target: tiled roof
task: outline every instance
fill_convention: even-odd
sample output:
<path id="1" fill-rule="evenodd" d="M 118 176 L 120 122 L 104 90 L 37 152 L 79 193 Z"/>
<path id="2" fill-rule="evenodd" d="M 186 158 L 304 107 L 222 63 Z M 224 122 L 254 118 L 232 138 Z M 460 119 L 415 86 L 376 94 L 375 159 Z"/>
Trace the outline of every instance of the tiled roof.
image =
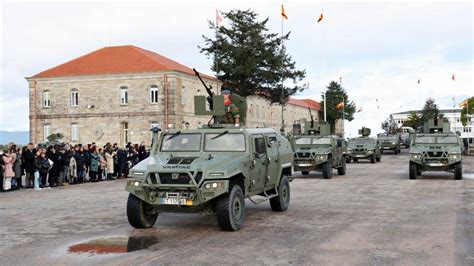
<path id="1" fill-rule="evenodd" d="M 33 78 L 52 77 L 74 76 L 83 75 L 97 75 L 110 74 L 133 73 L 165 71 L 177 71 L 193 75 L 195 74 L 192 69 L 157 53 L 153 52 L 131 45 L 121 46 L 105 47 L 52 68 L 34 75 Z M 207 78 L 215 79 L 214 77 L 203 75 Z"/>
<path id="2" fill-rule="evenodd" d="M 312 109 L 317 110 L 319 111 L 321 108 L 320 103 L 310 99 L 299 99 L 289 98 L 288 103 L 289 104 L 305 107 L 308 107 Z"/>

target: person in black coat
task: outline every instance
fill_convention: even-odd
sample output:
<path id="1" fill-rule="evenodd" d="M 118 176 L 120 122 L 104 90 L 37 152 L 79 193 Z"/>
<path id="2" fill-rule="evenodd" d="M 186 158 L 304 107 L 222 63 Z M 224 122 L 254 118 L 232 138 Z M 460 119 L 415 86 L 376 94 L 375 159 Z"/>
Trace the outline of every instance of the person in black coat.
<path id="1" fill-rule="evenodd" d="M 125 177 L 125 173 L 126 167 L 128 160 L 128 153 L 125 148 L 124 148 L 117 150 L 117 156 L 118 168 L 117 178 L 120 178 Z"/>
<path id="2" fill-rule="evenodd" d="M 27 146 L 26 150 L 22 153 L 22 158 L 24 162 L 24 166 L 26 174 L 25 187 L 30 188 L 34 187 L 33 186 L 35 169 L 35 153 L 36 153 L 33 148 L 33 143 L 28 143 Z"/>
<path id="3" fill-rule="evenodd" d="M 75 162 L 76 160 L 77 176 L 77 182 L 80 183 L 84 182 L 84 169 L 85 159 L 84 152 L 82 147 L 78 146 L 75 151 L 74 156 Z"/>
<path id="4" fill-rule="evenodd" d="M 47 185 L 46 184 L 48 173 L 51 167 L 51 166 L 45 152 L 40 152 L 38 156 L 36 157 L 35 166 L 36 168 L 39 172 L 41 180 L 41 183 L 40 187 L 43 188 Z"/>
<path id="5" fill-rule="evenodd" d="M 53 164 L 49 172 L 49 178 L 48 182 L 51 188 L 52 187 L 56 187 L 58 182 L 59 172 L 61 166 L 60 163 L 60 156 L 57 147 L 49 146 L 51 147 L 48 147 L 46 155 L 47 155 L 47 158 L 53 162 Z"/>

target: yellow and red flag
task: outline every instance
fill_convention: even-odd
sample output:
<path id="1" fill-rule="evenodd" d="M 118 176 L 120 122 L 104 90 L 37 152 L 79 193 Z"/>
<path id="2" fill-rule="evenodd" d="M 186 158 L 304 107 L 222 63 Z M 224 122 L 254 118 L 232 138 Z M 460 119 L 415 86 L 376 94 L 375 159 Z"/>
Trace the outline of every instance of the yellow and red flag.
<path id="1" fill-rule="evenodd" d="M 363 111 L 363 107 L 360 107 L 357 111 L 357 113 L 362 112 Z"/>
<path id="2" fill-rule="evenodd" d="M 282 18 L 287 19 L 288 19 L 288 18 L 285 12 L 283 4 L 281 6 L 281 14 Z"/>
<path id="3" fill-rule="evenodd" d="M 455 74 L 452 75 L 452 80 L 455 81 Z"/>
<path id="4" fill-rule="evenodd" d="M 220 26 L 219 25 L 222 21 L 222 19 L 219 13 L 219 11 L 220 10 L 216 9 L 216 26 Z"/>
<path id="5" fill-rule="evenodd" d="M 344 102 L 340 102 L 340 103 L 336 105 L 337 110 L 338 109 L 342 109 L 344 106 Z"/>
<path id="6" fill-rule="evenodd" d="M 321 13 L 317 21 L 317 23 L 320 23 L 323 19 L 323 13 Z"/>

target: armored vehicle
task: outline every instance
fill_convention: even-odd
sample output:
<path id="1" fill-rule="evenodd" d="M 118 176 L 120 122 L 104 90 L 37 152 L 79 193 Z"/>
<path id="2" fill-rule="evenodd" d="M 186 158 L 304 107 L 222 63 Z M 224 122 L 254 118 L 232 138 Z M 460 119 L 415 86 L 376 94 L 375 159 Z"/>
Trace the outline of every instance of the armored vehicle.
<path id="1" fill-rule="evenodd" d="M 410 127 L 402 127 L 401 130 L 401 143 L 405 148 L 409 148 L 410 146 L 411 140 L 414 134 L 414 129 Z"/>
<path id="2" fill-rule="evenodd" d="M 326 179 L 332 178 L 333 172 L 333 168 L 337 169 L 339 175 L 344 175 L 346 171 L 346 161 L 344 154 L 346 150 L 345 141 L 338 136 L 330 135 L 330 129 L 329 124 L 323 123 L 317 123 L 313 121 L 309 122 L 303 120 L 304 127 L 302 133 L 298 126 L 294 127 L 294 135 L 292 139 L 292 144 L 295 151 L 294 166 L 294 171 L 300 171 L 304 175 L 308 175 L 312 171 L 322 171 L 322 175 Z"/>
<path id="3" fill-rule="evenodd" d="M 462 179 L 462 142 L 458 135 L 450 131 L 449 121 L 445 120 L 437 120 L 431 119 L 425 123 L 421 131 L 415 135 L 412 141 L 410 151 L 409 174 L 409 179 L 416 179 L 418 175 L 425 171 L 441 171 L 454 172 L 454 179 Z"/>
<path id="4" fill-rule="evenodd" d="M 397 133 L 393 134 L 389 134 L 385 133 L 383 134 L 378 134 L 378 139 L 380 143 L 381 148 L 381 153 L 384 153 L 384 151 L 390 150 L 394 152 L 394 153 L 399 155 L 401 147 L 400 149 L 401 141 L 400 134 Z"/>
<path id="5" fill-rule="evenodd" d="M 359 130 L 360 137 L 354 138 L 349 140 L 347 152 L 346 156 L 347 156 L 349 162 L 352 160 L 357 163 L 359 159 L 368 159 L 372 163 L 381 162 L 381 154 L 380 145 L 378 140 L 370 137 L 371 130 L 368 128 L 363 128 Z"/>
<path id="6" fill-rule="evenodd" d="M 205 88 L 211 93 L 208 98 L 209 108 L 206 108 L 206 96 L 195 96 L 195 115 L 212 115 L 212 123 L 198 129 L 180 129 L 166 130 L 159 135 L 157 127 L 153 129 L 153 143 L 150 157 L 131 169 L 125 189 L 130 193 L 127 204 L 127 214 L 129 223 L 136 228 L 148 228 L 153 226 L 159 214 L 163 212 L 174 212 L 178 213 L 199 212 L 205 214 L 216 214 L 218 224 L 222 230 L 235 231 L 240 229 L 245 220 L 245 198 L 256 204 L 269 199 L 272 211 L 284 211 L 289 207 L 290 195 L 289 179 L 292 174 L 293 153 L 290 142 L 271 128 L 245 128 L 246 99 L 234 94 L 230 95 L 230 99 L 239 113 L 239 125 L 235 121 L 223 123 L 227 108 L 223 95 L 213 95 L 210 87 Z"/>

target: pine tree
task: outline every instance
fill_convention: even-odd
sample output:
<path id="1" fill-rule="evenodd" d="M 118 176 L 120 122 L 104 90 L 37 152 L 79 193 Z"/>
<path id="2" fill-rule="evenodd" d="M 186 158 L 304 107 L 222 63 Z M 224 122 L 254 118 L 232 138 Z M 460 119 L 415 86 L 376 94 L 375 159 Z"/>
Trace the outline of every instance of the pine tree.
<path id="1" fill-rule="evenodd" d="M 324 105 L 328 104 L 327 105 L 326 110 L 326 121 L 330 124 L 331 128 L 331 134 L 335 134 L 335 128 L 337 120 L 343 119 L 350 121 L 354 120 L 353 115 L 356 109 L 356 105 L 352 102 L 349 101 L 348 95 L 342 86 L 338 83 L 332 80 L 327 87 L 326 96 L 326 102 L 324 99 L 324 93 L 322 93 L 321 110 L 324 111 Z M 336 106 L 342 102 L 344 102 L 344 108 L 339 108 Z M 344 116 L 343 114 L 343 110 L 344 109 Z"/>

